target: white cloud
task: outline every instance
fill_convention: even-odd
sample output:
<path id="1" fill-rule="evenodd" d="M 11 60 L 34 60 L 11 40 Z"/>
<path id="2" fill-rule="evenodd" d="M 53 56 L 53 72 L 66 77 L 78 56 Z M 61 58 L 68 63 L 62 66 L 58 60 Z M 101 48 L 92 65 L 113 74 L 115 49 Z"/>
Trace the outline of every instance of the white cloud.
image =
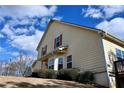
<path id="1" fill-rule="evenodd" d="M 29 29 L 31 31 L 35 31 L 35 30 L 34 26 L 30 26 Z"/>
<path id="2" fill-rule="evenodd" d="M 8 24 L 12 26 L 21 25 L 26 25 L 34 23 L 33 22 L 32 18 L 23 18 L 19 19 L 15 19 L 8 21 Z"/>
<path id="3" fill-rule="evenodd" d="M 4 34 L 9 38 L 12 39 L 14 38 L 14 33 L 11 29 L 11 28 L 9 24 L 6 24 L 2 30 L 0 31 Z"/>
<path id="4" fill-rule="evenodd" d="M 12 47 L 15 47 L 19 49 L 31 51 L 29 52 L 35 52 L 36 50 L 36 48 L 44 32 L 42 31 L 36 30 L 32 25 L 29 29 L 29 30 L 26 28 L 20 28 L 14 29 L 8 24 L 7 23 L 1 31 L 2 33 L 6 35 L 9 42 Z M 26 33 L 30 33 L 31 30 L 35 31 L 34 32 L 34 34 L 30 35 L 27 36 Z M 19 35 L 15 34 L 17 33 L 21 33 L 19 34 L 23 33 L 25 34 Z"/>
<path id="5" fill-rule="evenodd" d="M 84 16 L 85 17 L 100 18 L 103 16 L 103 15 L 100 10 L 100 9 L 93 8 L 90 6 L 85 10 L 86 9 L 82 9 L 82 13 Z"/>
<path id="6" fill-rule="evenodd" d="M 11 42 L 12 46 L 23 50 L 28 50 L 34 52 L 35 51 L 38 44 L 43 34 L 44 33 L 38 30 L 36 30 L 35 34 L 31 36 L 22 35 L 18 36 L 15 36 L 15 39 L 12 41 Z"/>
<path id="7" fill-rule="evenodd" d="M 60 20 L 58 21 L 62 20 L 63 17 L 61 16 L 56 16 L 52 19 L 56 20 Z"/>
<path id="8" fill-rule="evenodd" d="M 111 33 L 121 38 L 122 39 L 124 39 L 124 18 L 118 17 L 119 18 L 115 18 L 109 21 L 104 21 L 100 23 L 96 26 L 96 28 L 104 30 L 109 32 L 110 33 Z"/>
<path id="9" fill-rule="evenodd" d="M 39 27 L 44 27 L 49 22 L 50 18 L 54 17 L 54 15 L 57 10 L 57 6 L 51 6 L 49 7 L 37 5 L 27 6 L 10 6 L 6 5 L 8 6 L 0 6 L 0 21 L 1 23 L 4 22 L 4 26 L 1 30 L 0 33 L 0 38 L 3 38 L 3 36 L 5 37 L 7 41 L 7 45 L 5 43 L 5 46 L 8 46 L 11 48 L 18 48 L 20 50 L 27 52 L 27 54 L 32 55 L 30 56 L 36 57 L 36 48 L 44 32 L 38 30 L 39 28 L 37 27 L 36 29 L 35 27 L 37 24 L 41 26 Z M 10 50 L 10 52 L 12 56 L 17 56 L 19 51 L 15 52 L 12 50 Z M 9 20 L 5 20 L 4 17 L 7 16 L 11 17 L 13 18 Z M 6 50 L 4 54 L 10 55 Z M 3 48 L 0 47 L 0 51 L 3 51 Z M 3 43 L 4 45 L 4 42 Z"/>
<path id="10" fill-rule="evenodd" d="M 17 5 L 19 6 L 15 5 L 11 6 L 13 5 L 8 5 L 6 6 L 1 6 L 0 9 L 0 16 L 10 16 L 14 18 L 30 17 L 39 16 L 37 17 L 49 16 L 53 16 L 57 9 L 57 6 L 52 6 L 49 8 L 45 6 L 35 5 L 26 6 L 22 5 L 24 6 L 20 5 L 21 6 Z"/>
<path id="11" fill-rule="evenodd" d="M 41 23 L 42 27 L 45 27 L 47 24 L 49 20 L 49 18 L 43 17 L 41 20 L 40 25 Z"/>
<path id="12" fill-rule="evenodd" d="M 85 17 L 97 18 L 101 18 L 106 19 L 113 17 L 113 16 L 119 14 L 117 13 L 121 13 L 124 12 L 124 6 L 120 5 L 121 6 L 117 5 L 106 5 L 102 6 L 98 6 L 96 7 L 92 6 L 88 6 L 88 8 L 86 9 L 82 9 L 82 13 L 84 16 Z"/>
<path id="13" fill-rule="evenodd" d="M 110 18 L 119 13 L 124 12 L 124 6 L 120 5 L 121 6 L 117 5 L 110 5 L 112 6 L 109 5 L 107 6 L 100 6 L 104 13 L 105 13 L 105 17 L 108 18 Z"/>
<path id="14" fill-rule="evenodd" d="M 42 17 L 40 24 L 43 28 L 44 27 L 49 23 L 50 19 L 51 18 L 46 17 Z M 58 16 L 53 17 L 52 19 L 56 20 L 60 20 L 64 17 Z"/>
<path id="15" fill-rule="evenodd" d="M 57 10 L 57 6 L 51 6 L 49 10 L 50 15 L 52 15 L 52 17 Z"/>
<path id="16" fill-rule="evenodd" d="M 4 37 L 0 32 L 0 38 L 4 38 Z"/>
<path id="17" fill-rule="evenodd" d="M 21 34 L 25 34 L 30 32 L 31 31 L 25 28 L 17 28 L 17 29 L 13 31 L 16 33 Z"/>

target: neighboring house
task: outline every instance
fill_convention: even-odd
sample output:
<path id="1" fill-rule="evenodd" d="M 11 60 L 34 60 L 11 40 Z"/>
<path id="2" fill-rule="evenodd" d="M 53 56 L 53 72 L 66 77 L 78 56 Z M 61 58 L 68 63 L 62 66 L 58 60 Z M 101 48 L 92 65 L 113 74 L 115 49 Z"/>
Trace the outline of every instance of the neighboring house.
<path id="1" fill-rule="evenodd" d="M 34 72 L 42 68 L 42 69 L 45 68 L 57 70 L 67 68 L 79 68 L 81 72 L 87 71 L 91 71 L 94 72 L 96 81 L 96 83 L 103 85 L 107 87 L 116 87 L 115 77 L 114 70 L 113 62 L 118 60 L 119 59 L 123 59 L 124 57 L 124 42 L 121 40 L 115 37 L 110 34 L 98 29 L 95 29 L 77 25 L 69 23 L 61 22 L 62 21 L 51 20 L 49 23 L 47 28 L 37 48 L 38 54 L 38 59 L 33 66 L 33 70 Z"/>

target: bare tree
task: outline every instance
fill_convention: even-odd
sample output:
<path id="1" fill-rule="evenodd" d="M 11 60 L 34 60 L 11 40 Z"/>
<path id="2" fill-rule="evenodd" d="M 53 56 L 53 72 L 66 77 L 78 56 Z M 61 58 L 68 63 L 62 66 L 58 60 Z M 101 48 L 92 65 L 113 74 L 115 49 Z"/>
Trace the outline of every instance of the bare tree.
<path id="1" fill-rule="evenodd" d="M 8 76 L 9 70 L 9 65 L 6 63 L 5 62 L 2 66 L 2 75 L 7 76 Z"/>
<path id="2" fill-rule="evenodd" d="M 11 58 L 9 63 L 4 63 L 4 65 L 1 61 L 0 64 L 0 75 L 9 76 L 24 76 L 32 74 L 31 73 L 31 66 L 33 62 L 33 58 L 25 55 L 21 52 L 20 51 L 19 56 L 15 57 L 13 57 L 12 60 Z"/>
<path id="3" fill-rule="evenodd" d="M 33 59 L 31 57 L 25 56 L 21 53 L 20 53 L 19 57 L 19 61 L 16 63 L 19 73 L 20 76 L 25 76 L 25 71 L 26 73 L 28 71 L 30 67 L 30 66 L 33 62 Z M 26 71 L 26 70 L 27 70 L 27 71 Z"/>
<path id="4" fill-rule="evenodd" d="M 2 75 L 2 74 L 3 68 L 2 70 L 3 66 L 3 62 L 1 60 L 0 63 L 0 75 Z"/>

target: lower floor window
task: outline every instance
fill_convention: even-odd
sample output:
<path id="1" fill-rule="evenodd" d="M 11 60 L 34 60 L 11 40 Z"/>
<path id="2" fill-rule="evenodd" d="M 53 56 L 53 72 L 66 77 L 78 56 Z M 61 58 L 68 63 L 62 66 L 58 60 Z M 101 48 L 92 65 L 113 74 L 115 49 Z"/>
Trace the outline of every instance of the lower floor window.
<path id="1" fill-rule="evenodd" d="M 63 69 L 64 58 L 63 57 L 59 57 L 58 68 L 58 70 Z"/>
<path id="2" fill-rule="evenodd" d="M 58 66 L 58 70 L 63 69 L 63 64 L 59 64 Z"/>
<path id="3" fill-rule="evenodd" d="M 72 68 L 72 62 L 68 63 L 67 64 L 67 68 Z"/>
<path id="4" fill-rule="evenodd" d="M 67 56 L 67 68 L 72 68 L 72 55 L 68 55 L 70 56 Z"/>
<path id="5" fill-rule="evenodd" d="M 54 59 L 50 59 L 52 60 L 49 60 L 48 65 L 48 69 L 54 69 Z"/>
<path id="6" fill-rule="evenodd" d="M 54 65 L 50 65 L 52 66 L 49 66 L 49 69 L 54 69 Z"/>

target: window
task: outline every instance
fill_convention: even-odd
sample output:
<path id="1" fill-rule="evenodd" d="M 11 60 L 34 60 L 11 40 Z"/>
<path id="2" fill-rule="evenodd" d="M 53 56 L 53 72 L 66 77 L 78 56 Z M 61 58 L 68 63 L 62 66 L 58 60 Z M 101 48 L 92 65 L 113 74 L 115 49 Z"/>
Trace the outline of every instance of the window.
<path id="1" fill-rule="evenodd" d="M 42 55 L 45 55 L 47 51 L 47 44 L 46 46 L 42 48 Z"/>
<path id="2" fill-rule="evenodd" d="M 50 59 L 52 60 L 49 60 L 48 65 L 48 69 L 54 69 L 54 59 Z"/>
<path id="3" fill-rule="evenodd" d="M 62 34 L 56 38 L 55 39 L 54 44 L 54 48 L 56 48 L 62 45 Z"/>
<path id="4" fill-rule="evenodd" d="M 72 55 L 68 55 L 70 56 L 67 56 L 67 68 L 72 68 Z"/>
<path id="5" fill-rule="evenodd" d="M 63 69 L 64 57 L 59 57 L 58 68 L 58 70 Z"/>
<path id="6" fill-rule="evenodd" d="M 122 56 L 124 60 L 124 51 L 122 51 Z"/>
<path id="7" fill-rule="evenodd" d="M 120 49 L 116 49 L 116 55 L 118 60 L 124 59 L 123 58 L 123 53 Z"/>

